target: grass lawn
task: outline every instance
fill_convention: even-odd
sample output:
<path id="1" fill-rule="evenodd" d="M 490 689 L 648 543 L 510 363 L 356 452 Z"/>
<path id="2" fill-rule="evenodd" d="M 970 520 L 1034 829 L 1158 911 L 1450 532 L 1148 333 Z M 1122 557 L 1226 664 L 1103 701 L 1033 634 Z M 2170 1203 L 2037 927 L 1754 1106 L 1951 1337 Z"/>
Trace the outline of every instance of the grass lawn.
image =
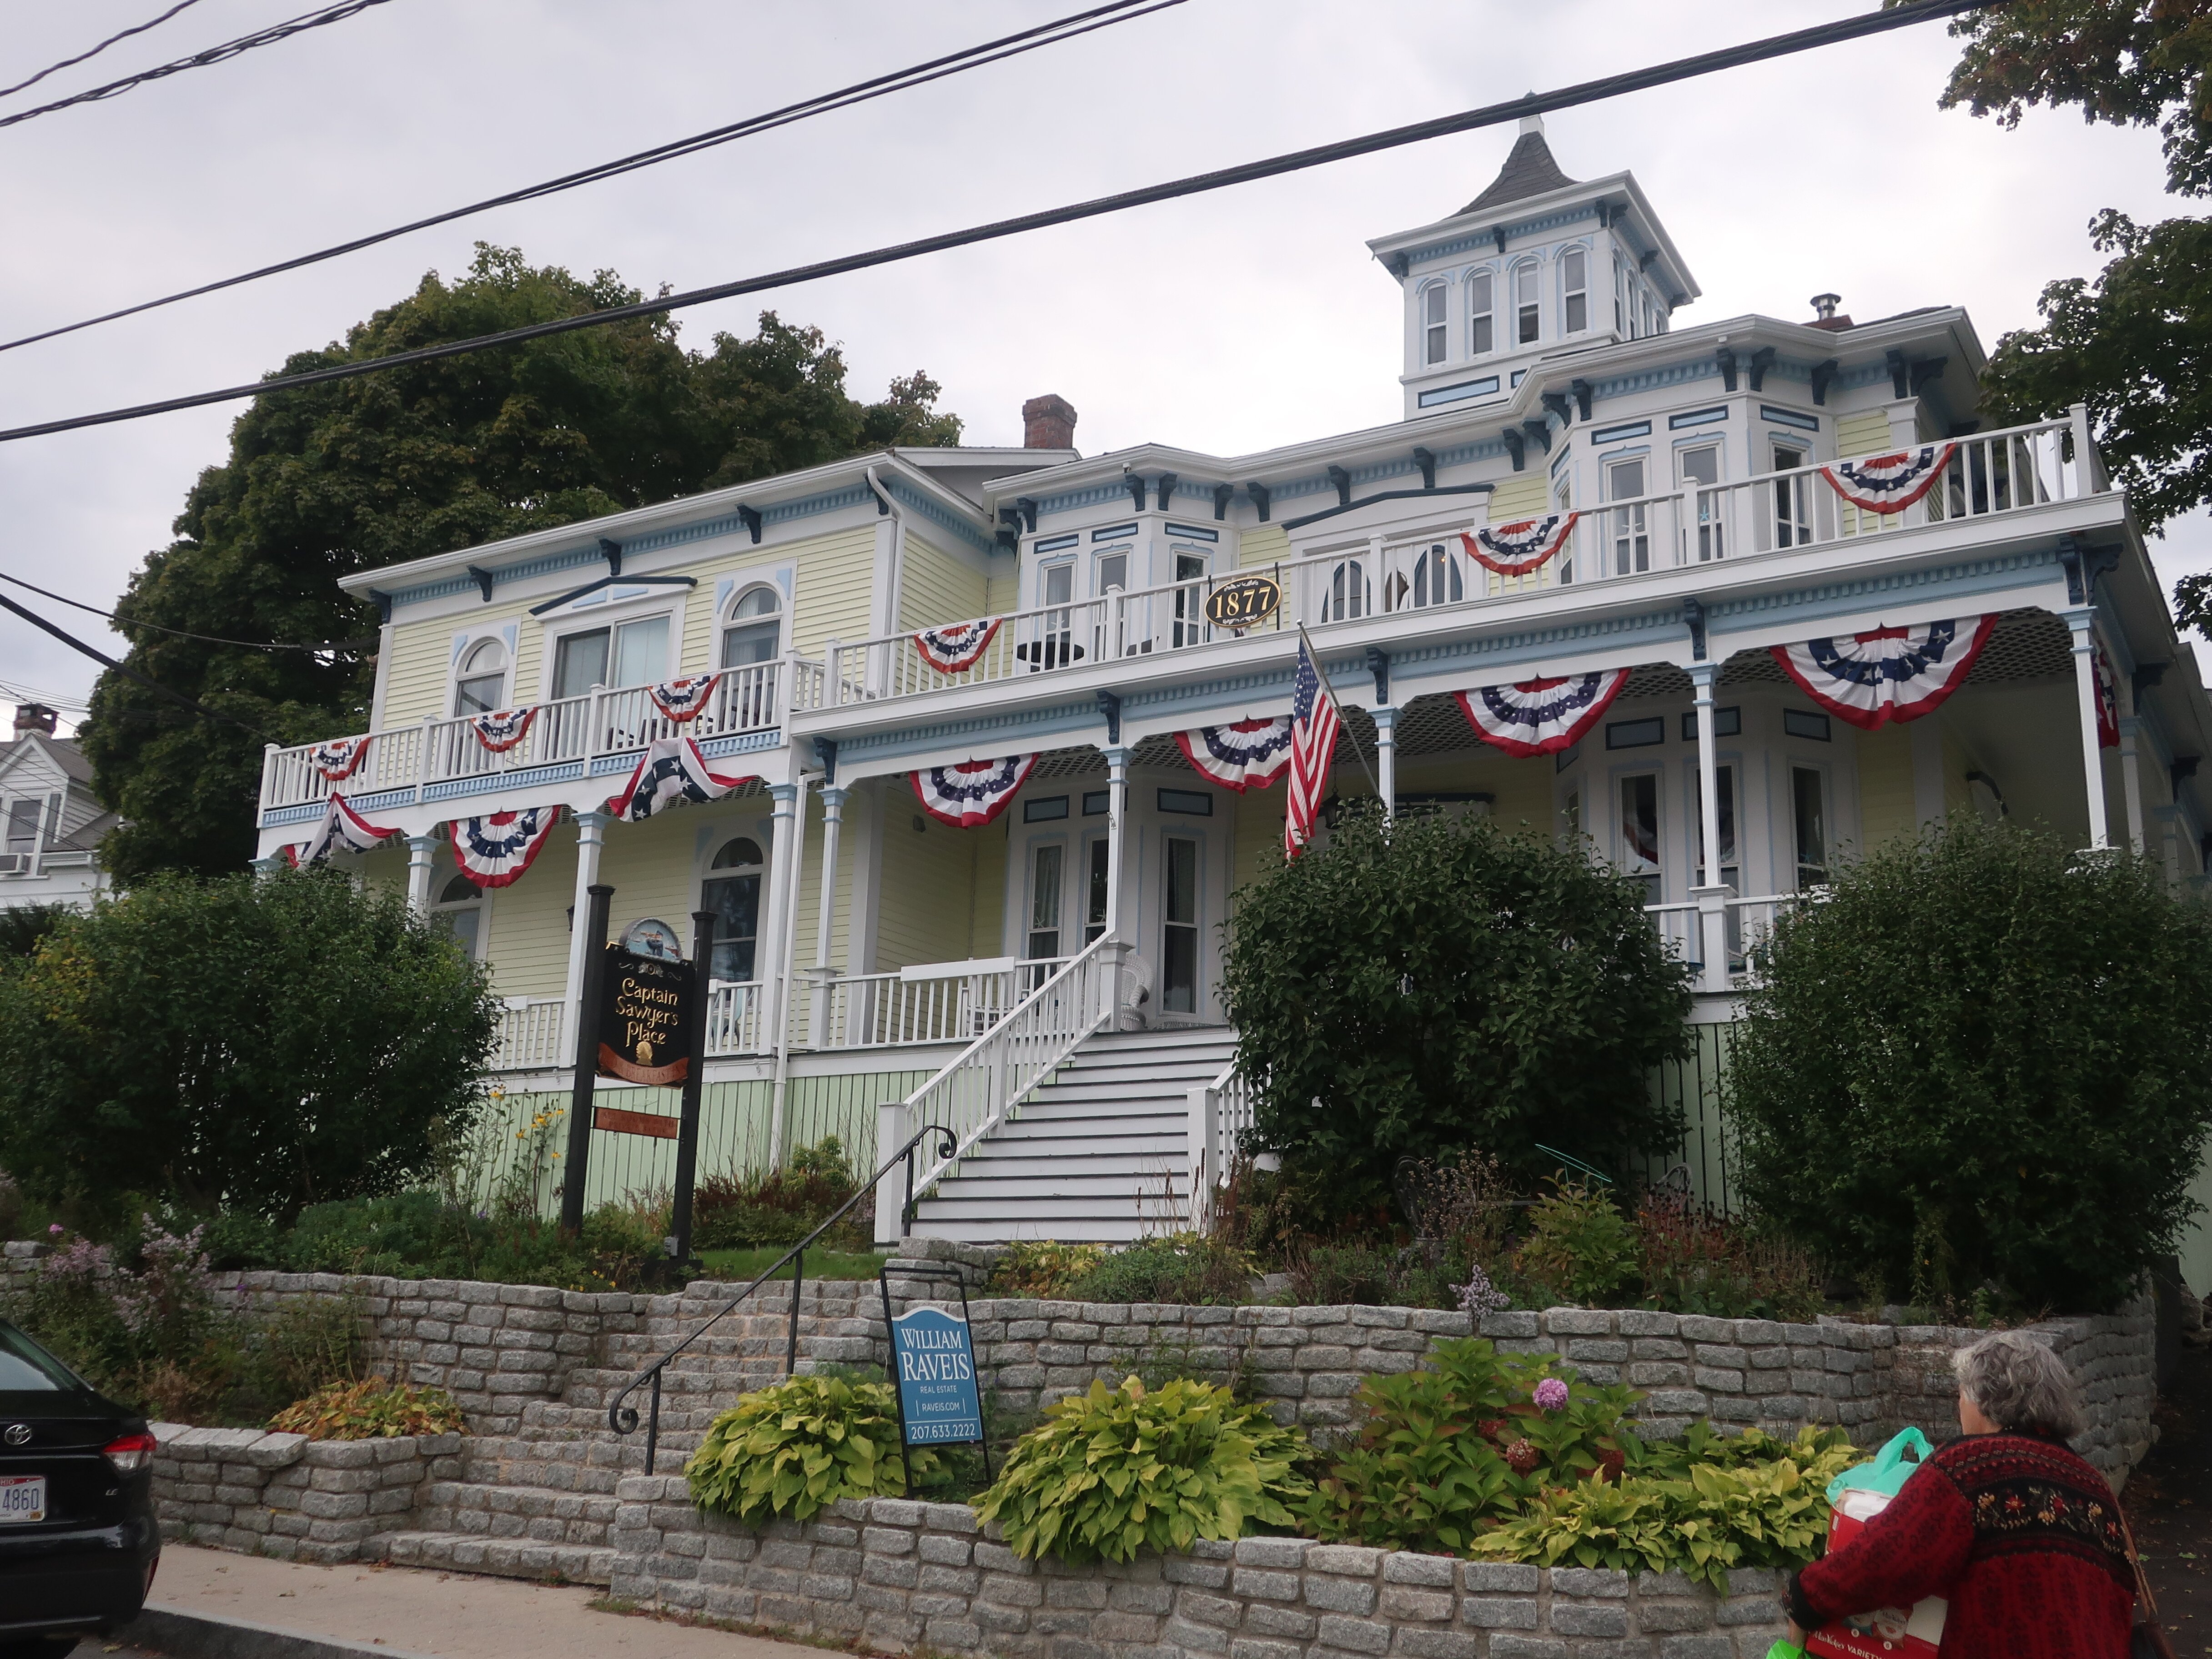
<path id="1" fill-rule="evenodd" d="M 707 1276 L 726 1282 L 747 1284 L 766 1270 L 785 1252 L 782 1247 L 702 1251 Z M 875 1279 L 882 1257 L 872 1253 L 848 1253 L 810 1249 L 805 1258 L 804 1270 L 806 1279 Z M 791 1275 L 788 1266 L 776 1277 L 787 1279 Z"/>

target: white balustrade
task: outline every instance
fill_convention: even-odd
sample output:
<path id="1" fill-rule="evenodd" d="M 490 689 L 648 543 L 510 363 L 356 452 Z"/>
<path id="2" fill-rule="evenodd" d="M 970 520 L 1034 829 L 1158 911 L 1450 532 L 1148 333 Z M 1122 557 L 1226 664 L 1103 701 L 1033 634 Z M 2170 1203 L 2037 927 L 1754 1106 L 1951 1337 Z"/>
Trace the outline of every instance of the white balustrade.
<path id="1" fill-rule="evenodd" d="M 837 977 L 808 986 L 793 1022 L 793 1039 L 829 1049 L 856 1049 L 913 1044 L 974 1041 L 1071 959 L 1064 957 L 1024 959 L 1009 957 L 913 966 L 887 972 Z M 815 1016 L 817 998 L 823 1012 L 818 1024 Z"/>
<path id="2" fill-rule="evenodd" d="M 766 1006 L 766 987 L 759 981 L 710 981 L 706 1020 L 705 1053 L 709 1055 L 752 1054 L 768 1051 L 763 1039 L 763 1024 Z"/>
<path id="3" fill-rule="evenodd" d="M 1190 1163 L 1189 1224 L 1193 1231 L 1203 1231 L 1210 1228 L 1216 1194 L 1228 1179 L 1245 1134 L 1255 1124 L 1249 1084 L 1234 1060 L 1210 1083 L 1188 1091 L 1188 1146 Z"/>
<path id="4" fill-rule="evenodd" d="M 503 1003 L 492 1066 L 497 1071 L 550 1069 L 566 1065 L 568 1058 L 560 1052 L 564 998 L 510 998 Z"/>

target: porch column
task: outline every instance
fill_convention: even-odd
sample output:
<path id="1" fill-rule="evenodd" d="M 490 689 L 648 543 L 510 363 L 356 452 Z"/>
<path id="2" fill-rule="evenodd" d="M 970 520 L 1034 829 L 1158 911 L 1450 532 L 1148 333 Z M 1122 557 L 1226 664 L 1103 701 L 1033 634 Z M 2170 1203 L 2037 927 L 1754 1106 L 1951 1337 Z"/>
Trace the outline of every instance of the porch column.
<path id="1" fill-rule="evenodd" d="M 590 947 L 586 922 L 591 901 L 589 889 L 599 882 L 604 830 L 611 819 L 608 814 L 592 810 L 574 813 L 578 839 L 578 860 L 570 923 L 570 939 L 562 1018 L 563 1042 L 560 1053 L 574 1055 L 577 1036 L 576 1020 Z"/>
<path id="2" fill-rule="evenodd" d="M 824 810 L 824 840 L 815 955 L 810 1045 L 818 1049 L 824 1046 L 828 1034 L 829 988 L 833 975 L 830 966 L 842 809 L 849 792 L 846 786 L 826 785 L 821 792 Z"/>
<path id="3" fill-rule="evenodd" d="M 803 864 L 806 785 L 802 781 L 770 785 L 770 793 L 775 803 L 773 839 L 780 865 L 775 872 L 777 914 L 775 921 L 776 971 L 770 1000 L 775 1062 L 769 1156 L 769 1169 L 781 1169 L 784 1161 L 786 1104 L 798 911 Z"/>
<path id="4" fill-rule="evenodd" d="M 1394 821 L 1395 813 L 1395 725 L 1399 708 L 1385 705 L 1370 709 L 1376 732 L 1377 770 L 1382 808 L 1386 823 Z"/>
<path id="5" fill-rule="evenodd" d="M 409 836 L 408 901 L 410 909 L 418 916 L 427 914 L 431 902 L 430 887 L 434 857 L 437 842 L 434 836 Z"/>
<path id="6" fill-rule="evenodd" d="M 1702 879 L 1691 888 L 1692 896 L 1697 903 L 1702 968 L 1698 988 L 1707 992 L 1725 992 L 1730 988 L 1726 926 L 1728 901 L 1734 894 L 1722 878 L 1715 706 L 1715 690 L 1721 670 L 1720 663 L 1697 663 L 1688 668 L 1693 684 L 1699 785 L 1699 826 L 1704 861 Z"/>
<path id="7" fill-rule="evenodd" d="M 1101 750 L 1109 765 L 1109 781 L 1108 887 L 1106 906 L 1106 935 L 1111 939 L 1122 936 L 1121 908 L 1125 850 L 1124 846 L 1127 807 L 1127 769 L 1131 748 L 1114 744 Z"/>
<path id="8" fill-rule="evenodd" d="M 2181 854 L 2181 845 L 2185 833 L 2182 821 L 2182 809 L 2177 804 L 2154 806 L 2151 815 L 2157 823 L 2160 839 L 2160 853 L 2169 890 L 2179 893 L 2184 877 Z"/>
<path id="9" fill-rule="evenodd" d="M 2106 850 L 2110 846 L 2106 805 L 2098 726 L 2098 694 L 2094 659 L 2094 608 L 2082 607 L 2062 612 L 2071 631 L 2075 659 L 2091 850 Z"/>
<path id="10" fill-rule="evenodd" d="M 2142 723 L 2139 716 L 2131 714 L 2118 720 L 2119 747 L 2130 848 L 2136 857 L 2143 856 L 2146 848 L 2144 813 L 2138 758 Z"/>

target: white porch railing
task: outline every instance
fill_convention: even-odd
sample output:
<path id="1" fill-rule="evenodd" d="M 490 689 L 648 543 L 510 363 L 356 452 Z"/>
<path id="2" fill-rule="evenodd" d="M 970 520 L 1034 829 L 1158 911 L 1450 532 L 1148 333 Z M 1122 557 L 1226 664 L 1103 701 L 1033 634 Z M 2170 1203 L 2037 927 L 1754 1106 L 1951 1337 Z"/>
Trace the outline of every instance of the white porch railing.
<path id="1" fill-rule="evenodd" d="M 761 981 L 713 981 L 709 984 L 704 1050 L 708 1056 L 757 1054 L 767 1051 L 763 1035 L 768 989 Z"/>
<path id="2" fill-rule="evenodd" d="M 1774 927 L 1783 914 L 1813 897 L 1809 893 L 1795 892 L 1729 898 L 1724 903 L 1723 936 L 1731 981 L 1741 985 L 1755 976 Z M 1694 902 L 1647 904 L 1644 909 L 1668 952 L 1678 960 L 1702 965 L 1705 954 L 1700 906 Z"/>
<path id="3" fill-rule="evenodd" d="M 1190 1164 L 1189 1227 L 1198 1232 L 1210 1228 L 1216 1192 L 1227 1180 L 1243 1137 L 1254 1121 L 1249 1083 L 1233 1061 L 1210 1083 L 1188 1091 L 1189 1118 L 1188 1144 Z"/>
<path id="4" fill-rule="evenodd" d="M 1007 957 L 910 966 L 886 972 L 811 980 L 802 991 L 793 1039 L 820 1049 L 858 1049 L 910 1044 L 974 1041 L 1071 959 L 1065 957 L 1028 959 Z"/>
<path id="5" fill-rule="evenodd" d="M 263 811 L 325 801 L 334 788 L 353 796 L 506 775 L 556 764 L 635 750 L 658 738 L 686 734 L 701 739 L 776 728 L 782 720 L 784 662 L 772 661 L 725 671 L 705 708 L 690 722 L 676 723 L 659 713 L 646 687 L 596 688 L 586 696 L 540 703 L 524 738 L 511 749 L 495 752 L 482 744 L 469 718 L 439 719 L 374 732 L 360 766 L 352 775 L 333 786 L 312 763 L 313 744 L 277 750 L 265 757 L 261 805 Z"/>
<path id="6" fill-rule="evenodd" d="M 901 1103 L 884 1107 L 878 1145 L 896 1145 L 927 1124 L 947 1129 L 953 1143 L 949 1156 L 931 1156 L 911 1193 L 918 1200 L 1008 1116 L 1019 1101 L 1052 1073 L 1082 1042 L 1110 1022 L 1118 1002 L 1121 959 L 1129 947 L 1109 934 L 1093 942 L 1013 1006 L 958 1055 Z M 893 1242 L 902 1235 L 906 1191 L 878 1192 L 876 1212 L 878 1242 Z M 886 1183 L 903 1179 L 886 1175 Z"/>
<path id="7" fill-rule="evenodd" d="M 556 1068 L 568 1062 L 560 1051 L 565 998 L 508 998 L 503 1005 L 491 1068 L 504 1071 Z"/>
<path id="8" fill-rule="evenodd" d="M 2109 484 L 2090 445 L 2085 410 L 2069 416 L 1960 439 L 1935 486 L 1903 513 L 1882 516 L 1850 505 L 1820 475 L 1825 462 L 1729 483 L 1595 504 L 1583 510 L 1564 549 L 1543 571 L 1504 579 L 1469 560 L 1451 526 L 1390 535 L 1262 568 L 1219 570 L 1202 578 L 1012 613 L 972 666 L 949 675 L 927 665 L 908 632 L 830 646 L 827 671 L 800 691 L 800 708 L 842 706 L 1185 649 L 1246 633 L 1286 629 L 1300 617 L 1314 632 L 1385 616 L 1507 605 L 1535 591 L 1582 586 L 1746 556 L 1878 539 L 1928 526 L 1987 519 L 2107 490 Z M 1218 629 L 1204 619 L 1205 599 L 1222 582 L 1256 573 L 1272 576 L 1284 587 L 1283 605 L 1256 629 Z"/>

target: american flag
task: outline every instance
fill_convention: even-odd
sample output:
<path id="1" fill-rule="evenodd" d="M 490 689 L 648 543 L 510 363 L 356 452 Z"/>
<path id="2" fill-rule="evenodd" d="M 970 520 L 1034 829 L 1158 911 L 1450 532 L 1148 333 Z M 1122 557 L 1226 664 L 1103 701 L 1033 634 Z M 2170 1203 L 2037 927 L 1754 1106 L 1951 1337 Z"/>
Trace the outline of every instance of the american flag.
<path id="1" fill-rule="evenodd" d="M 1328 789 L 1340 721 L 1333 697 L 1328 694 L 1307 642 L 1301 637 L 1291 715 L 1292 740 L 1284 844 L 1286 857 L 1295 858 L 1307 844 Z"/>

